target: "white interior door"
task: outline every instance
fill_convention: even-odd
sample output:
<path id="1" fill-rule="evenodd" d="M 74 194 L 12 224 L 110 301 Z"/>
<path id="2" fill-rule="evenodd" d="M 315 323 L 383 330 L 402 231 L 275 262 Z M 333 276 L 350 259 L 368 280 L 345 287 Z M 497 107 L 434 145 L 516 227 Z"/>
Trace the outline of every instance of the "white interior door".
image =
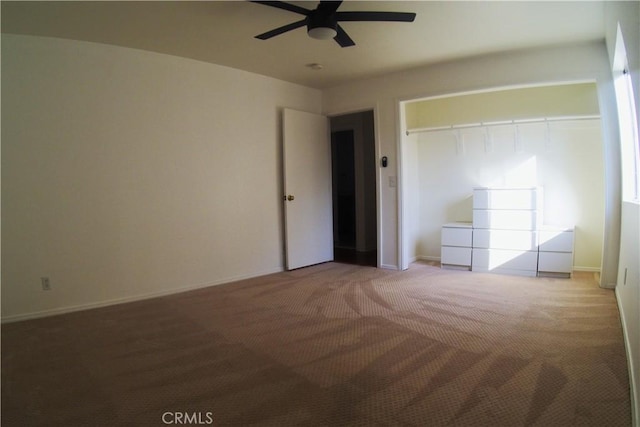
<path id="1" fill-rule="evenodd" d="M 332 201 L 331 160 L 331 149 L 328 117 L 320 115 L 285 109 L 283 120 L 283 143 L 284 167 L 286 268 L 290 270 L 333 260 L 333 232 Z"/>

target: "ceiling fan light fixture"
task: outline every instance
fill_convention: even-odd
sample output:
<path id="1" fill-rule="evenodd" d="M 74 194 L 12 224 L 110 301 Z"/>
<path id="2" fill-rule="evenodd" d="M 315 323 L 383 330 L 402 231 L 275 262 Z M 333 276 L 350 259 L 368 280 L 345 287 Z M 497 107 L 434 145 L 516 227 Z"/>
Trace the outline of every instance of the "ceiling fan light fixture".
<path id="1" fill-rule="evenodd" d="M 307 18 L 307 33 L 312 38 L 320 40 L 326 40 L 333 39 L 337 34 L 337 21 L 335 13 L 325 14 L 318 10 L 315 10 L 310 12 Z"/>
<path id="2" fill-rule="evenodd" d="M 337 34 L 336 29 L 329 27 L 317 27 L 313 28 L 308 28 L 308 35 L 312 38 L 320 40 L 326 40 L 333 39 Z"/>

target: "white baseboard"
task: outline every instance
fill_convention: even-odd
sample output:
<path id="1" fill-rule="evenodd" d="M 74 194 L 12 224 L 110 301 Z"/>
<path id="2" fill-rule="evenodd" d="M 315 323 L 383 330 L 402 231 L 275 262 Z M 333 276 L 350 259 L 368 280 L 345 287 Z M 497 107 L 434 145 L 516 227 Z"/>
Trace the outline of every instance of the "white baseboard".
<path id="1" fill-rule="evenodd" d="M 397 265 L 381 264 L 380 267 L 382 269 L 394 270 L 398 270 L 398 266 Z"/>
<path id="2" fill-rule="evenodd" d="M 620 314 L 626 353 L 627 357 L 630 386 L 630 393 L 632 416 L 632 425 L 636 427 L 640 427 L 640 390 L 638 389 L 640 378 L 638 378 L 638 370 L 640 366 L 635 366 L 630 349 L 628 331 L 625 319 L 623 304 L 620 304 L 620 300 L 617 286 L 615 292 L 618 307 Z"/>
<path id="3" fill-rule="evenodd" d="M 148 299 L 180 293 L 223 284 L 235 282 L 241 280 L 267 275 L 284 271 L 282 267 L 245 275 L 235 276 L 217 280 L 212 282 L 203 283 L 138 295 L 97 302 L 57 308 L 3 317 L 1 319 L 0 323 L 8 323 L 51 316 L 85 310 Z"/>
<path id="4" fill-rule="evenodd" d="M 439 262 L 441 261 L 441 258 L 436 256 L 425 256 L 421 255 L 416 257 L 416 260 L 428 261 Z"/>
<path id="5" fill-rule="evenodd" d="M 573 266 L 573 271 L 588 272 L 600 273 L 600 268 L 594 267 L 593 267 Z"/>

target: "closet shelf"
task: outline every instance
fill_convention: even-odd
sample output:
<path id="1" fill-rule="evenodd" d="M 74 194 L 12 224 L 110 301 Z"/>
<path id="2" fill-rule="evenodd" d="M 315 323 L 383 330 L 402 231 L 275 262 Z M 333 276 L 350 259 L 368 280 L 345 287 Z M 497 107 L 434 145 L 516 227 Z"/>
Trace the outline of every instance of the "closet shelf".
<path id="1" fill-rule="evenodd" d="M 432 127 L 409 129 L 406 130 L 406 135 L 417 133 L 430 132 L 446 130 L 452 130 L 476 128 L 481 128 L 485 127 L 524 124 L 547 122 L 567 121 L 586 120 L 600 119 L 600 115 L 582 115 L 580 116 L 567 116 L 547 117 L 524 119 L 520 119 L 501 121 L 484 122 L 464 124 L 449 125 L 445 126 Z"/>

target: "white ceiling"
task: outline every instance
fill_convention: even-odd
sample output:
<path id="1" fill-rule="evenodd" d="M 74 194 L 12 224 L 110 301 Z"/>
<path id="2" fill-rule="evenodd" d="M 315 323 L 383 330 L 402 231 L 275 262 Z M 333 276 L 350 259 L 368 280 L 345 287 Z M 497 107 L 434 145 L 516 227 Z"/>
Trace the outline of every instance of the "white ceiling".
<path id="1" fill-rule="evenodd" d="M 140 2 L 128 1 L 15 2 L 1 1 L 2 32 L 58 37 L 104 43 L 164 53 L 228 66 L 312 87 L 322 88 L 341 84 L 350 80 L 471 56 L 547 45 L 599 40 L 604 39 L 603 5 L 602 1 L 535 2 L 496 1 L 345 1 L 338 10 L 393 11 L 416 12 L 415 23 L 359 22 L 346 22 L 341 25 L 356 43 L 355 47 L 341 48 L 332 40 L 320 41 L 309 38 L 304 27 L 265 41 L 254 39 L 255 35 L 301 19 L 301 15 L 278 9 L 243 1 L 144 1 Z M 315 71 L 304 66 L 310 63 L 321 63 L 324 69 Z M 315 8 L 317 2 L 291 2 L 310 9 Z"/>

